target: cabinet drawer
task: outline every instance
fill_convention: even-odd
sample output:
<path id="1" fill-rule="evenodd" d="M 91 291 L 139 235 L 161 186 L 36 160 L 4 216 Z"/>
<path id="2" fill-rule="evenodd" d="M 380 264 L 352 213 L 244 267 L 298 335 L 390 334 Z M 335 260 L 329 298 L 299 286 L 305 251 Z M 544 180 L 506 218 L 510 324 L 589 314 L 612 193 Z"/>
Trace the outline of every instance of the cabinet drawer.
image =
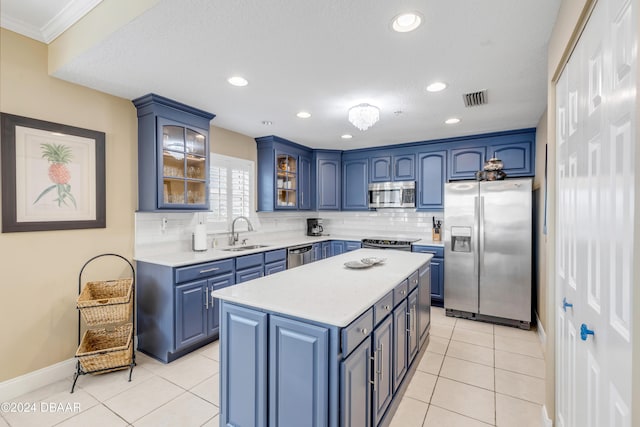
<path id="1" fill-rule="evenodd" d="M 278 261 L 282 261 L 286 259 L 286 249 L 281 249 L 279 250 L 275 250 L 267 252 L 264 253 L 264 260 L 265 264 L 266 264 Z"/>
<path id="2" fill-rule="evenodd" d="M 234 270 L 234 259 L 227 259 L 225 260 L 212 262 L 177 268 L 175 270 L 175 282 L 179 283 L 201 278 L 214 276 L 231 272 Z"/>
<path id="3" fill-rule="evenodd" d="M 345 247 L 345 251 L 351 251 L 356 250 L 361 248 L 362 246 L 361 242 L 353 241 L 345 241 L 344 243 Z"/>
<path id="4" fill-rule="evenodd" d="M 433 254 L 435 258 L 436 257 L 440 258 L 444 258 L 444 247 L 436 246 L 431 246 L 413 245 L 412 248 L 412 252 L 427 253 Z"/>
<path id="5" fill-rule="evenodd" d="M 374 321 L 373 308 L 371 308 L 348 326 L 342 330 L 341 341 L 342 339 L 342 348 L 343 358 L 346 358 L 351 351 L 355 349 L 363 340 L 369 336 L 373 329 Z"/>
<path id="6" fill-rule="evenodd" d="M 378 301 L 374 306 L 374 321 L 375 325 L 382 321 L 386 316 L 392 312 L 393 308 L 393 291 L 391 291 Z"/>
<path id="7" fill-rule="evenodd" d="M 284 271 L 286 270 L 286 261 L 282 260 L 277 262 L 266 264 L 265 265 L 264 272 L 265 270 L 265 275 L 268 275 Z"/>
<path id="8" fill-rule="evenodd" d="M 236 258 L 236 270 L 240 270 L 249 268 L 257 266 L 262 266 L 264 262 L 264 253 L 259 253 L 255 254 L 242 256 Z"/>
<path id="9" fill-rule="evenodd" d="M 419 273 L 420 272 L 416 271 L 414 273 L 409 276 L 408 280 L 409 292 L 410 292 L 418 286 L 419 280 Z"/>
<path id="10" fill-rule="evenodd" d="M 394 306 L 399 304 L 407 297 L 408 293 L 408 279 L 406 279 L 399 283 L 393 290 L 393 294 Z"/>

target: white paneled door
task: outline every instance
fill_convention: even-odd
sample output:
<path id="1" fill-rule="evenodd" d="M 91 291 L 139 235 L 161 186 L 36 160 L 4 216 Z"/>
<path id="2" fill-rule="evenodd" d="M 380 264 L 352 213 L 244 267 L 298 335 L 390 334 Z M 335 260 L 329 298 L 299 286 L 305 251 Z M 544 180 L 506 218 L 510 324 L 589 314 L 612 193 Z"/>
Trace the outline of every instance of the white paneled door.
<path id="1" fill-rule="evenodd" d="M 631 378 L 632 356 L 631 329 L 632 313 L 634 194 L 634 155 L 636 134 L 635 111 L 637 63 L 636 0 L 599 0 L 556 86 L 557 162 L 556 257 L 556 424 L 561 427 L 604 426 L 631 426 Z"/>

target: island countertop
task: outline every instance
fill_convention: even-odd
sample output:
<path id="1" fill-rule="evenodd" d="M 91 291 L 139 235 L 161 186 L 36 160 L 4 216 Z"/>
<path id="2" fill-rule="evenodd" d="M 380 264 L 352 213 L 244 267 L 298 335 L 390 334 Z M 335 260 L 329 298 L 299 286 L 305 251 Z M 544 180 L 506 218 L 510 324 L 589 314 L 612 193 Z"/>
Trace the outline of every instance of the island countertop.
<path id="1" fill-rule="evenodd" d="M 431 254 L 392 250 L 360 249 L 319 261 L 212 292 L 215 298 L 273 312 L 280 313 L 340 327 L 345 327 L 431 258 Z M 344 266 L 345 262 L 360 260 L 368 257 L 387 258 L 384 263 L 361 269 L 351 269 Z"/>

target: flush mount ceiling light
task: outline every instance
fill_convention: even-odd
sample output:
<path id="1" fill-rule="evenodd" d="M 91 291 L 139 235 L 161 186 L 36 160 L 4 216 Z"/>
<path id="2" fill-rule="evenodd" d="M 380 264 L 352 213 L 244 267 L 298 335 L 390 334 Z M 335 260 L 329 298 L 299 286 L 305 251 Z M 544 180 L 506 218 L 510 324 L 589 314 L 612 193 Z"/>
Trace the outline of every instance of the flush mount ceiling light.
<path id="1" fill-rule="evenodd" d="M 354 126 L 362 131 L 364 131 L 375 124 L 379 119 L 379 115 L 380 111 L 378 107 L 368 104 L 364 103 L 350 108 L 348 114 L 348 119 Z"/>
<path id="2" fill-rule="evenodd" d="M 351 139 L 354 137 L 350 134 L 344 134 L 340 136 L 342 137 L 340 138 L 345 139 Z"/>
<path id="3" fill-rule="evenodd" d="M 298 118 L 302 118 L 304 119 L 312 117 L 310 116 L 312 115 L 308 112 L 304 111 L 301 111 L 296 114 L 296 115 Z"/>
<path id="4" fill-rule="evenodd" d="M 245 86 L 249 83 L 248 82 L 245 78 L 238 76 L 233 76 L 227 79 L 228 83 L 229 83 L 234 86 L 241 87 Z"/>
<path id="5" fill-rule="evenodd" d="M 393 19 L 392 23 L 392 27 L 394 31 L 403 33 L 412 31 L 416 29 L 421 25 L 422 21 L 422 16 L 414 11 L 409 13 L 405 13 L 398 15 Z"/>
<path id="6" fill-rule="evenodd" d="M 461 120 L 458 118 L 452 117 L 454 118 L 450 118 L 446 120 L 445 119 L 445 124 L 451 125 L 456 124 L 458 124 Z"/>
<path id="7" fill-rule="evenodd" d="M 444 90 L 447 86 L 447 84 L 443 82 L 434 82 L 432 83 L 426 87 L 426 90 L 430 92 L 438 92 Z"/>

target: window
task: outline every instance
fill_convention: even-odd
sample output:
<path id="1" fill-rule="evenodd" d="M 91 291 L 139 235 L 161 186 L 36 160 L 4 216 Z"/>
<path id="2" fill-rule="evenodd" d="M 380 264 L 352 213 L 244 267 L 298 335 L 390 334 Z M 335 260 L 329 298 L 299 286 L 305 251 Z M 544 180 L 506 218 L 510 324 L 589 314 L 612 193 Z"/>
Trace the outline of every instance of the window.
<path id="1" fill-rule="evenodd" d="M 212 154 L 210 160 L 210 205 L 211 211 L 208 216 L 208 223 L 217 223 L 226 229 L 226 225 L 234 218 L 238 216 L 249 216 L 253 209 L 253 180 L 254 162 L 248 160 L 215 154 Z"/>

